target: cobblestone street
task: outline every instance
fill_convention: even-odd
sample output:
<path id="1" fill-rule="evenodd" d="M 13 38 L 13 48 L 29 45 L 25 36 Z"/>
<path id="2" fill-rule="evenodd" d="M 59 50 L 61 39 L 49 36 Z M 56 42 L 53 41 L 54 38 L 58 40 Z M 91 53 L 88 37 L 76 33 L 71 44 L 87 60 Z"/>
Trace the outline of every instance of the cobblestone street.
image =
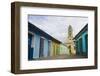
<path id="1" fill-rule="evenodd" d="M 60 56 L 56 56 L 50 57 L 51 56 L 47 57 L 43 57 L 36 59 L 33 60 L 48 60 L 61 59 L 75 59 L 84 58 L 88 58 L 86 56 L 82 56 L 70 55 L 58 55 Z"/>

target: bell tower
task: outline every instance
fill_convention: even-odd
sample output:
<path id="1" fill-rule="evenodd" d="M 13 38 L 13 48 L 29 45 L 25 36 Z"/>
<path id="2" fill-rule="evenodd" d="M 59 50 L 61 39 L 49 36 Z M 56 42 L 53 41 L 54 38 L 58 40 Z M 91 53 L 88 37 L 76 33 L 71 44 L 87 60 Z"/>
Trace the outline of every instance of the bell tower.
<path id="1" fill-rule="evenodd" d="M 70 55 L 75 55 L 76 53 L 74 41 L 73 36 L 73 29 L 71 25 L 69 25 L 68 28 L 68 35 L 66 43 L 67 48 L 68 47 Z"/>

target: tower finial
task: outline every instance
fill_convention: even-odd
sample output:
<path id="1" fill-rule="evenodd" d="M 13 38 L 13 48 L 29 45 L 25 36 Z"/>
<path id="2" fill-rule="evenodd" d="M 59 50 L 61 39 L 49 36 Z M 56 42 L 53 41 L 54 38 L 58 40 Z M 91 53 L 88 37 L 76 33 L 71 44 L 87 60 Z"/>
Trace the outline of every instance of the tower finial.
<path id="1" fill-rule="evenodd" d="M 68 37 L 73 37 L 73 30 L 71 25 L 69 25 L 68 30 Z"/>

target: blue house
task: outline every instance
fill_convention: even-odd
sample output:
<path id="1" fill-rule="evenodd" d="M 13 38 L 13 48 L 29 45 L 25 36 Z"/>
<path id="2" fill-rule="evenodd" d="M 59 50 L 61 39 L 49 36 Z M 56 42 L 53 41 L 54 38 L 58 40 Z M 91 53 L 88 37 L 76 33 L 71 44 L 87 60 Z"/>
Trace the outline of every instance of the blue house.
<path id="1" fill-rule="evenodd" d="M 50 56 L 51 45 L 52 41 L 55 41 L 60 43 L 60 42 L 51 36 L 40 29 L 33 24 L 32 25 L 29 21 L 28 24 L 28 60 L 30 60 L 37 59 L 42 57 L 46 57 Z"/>
<path id="2" fill-rule="evenodd" d="M 74 37 L 75 41 L 76 49 L 76 54 L 79 55 L 87 57 L 88 55 L 88 24 L 86 24 L 80 32 Z"/>

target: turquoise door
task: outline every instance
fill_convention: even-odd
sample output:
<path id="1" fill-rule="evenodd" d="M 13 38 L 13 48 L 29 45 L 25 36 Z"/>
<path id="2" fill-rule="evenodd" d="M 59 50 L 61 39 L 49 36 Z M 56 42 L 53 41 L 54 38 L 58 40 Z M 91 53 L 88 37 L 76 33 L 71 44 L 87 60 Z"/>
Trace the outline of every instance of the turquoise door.
<path id="1" fill-rule="evenodd" d="M 85 38 L 85 48 L 86 46 L 85 54 L 87 57 L 88 53 L 88 35 L 86 33 Z"/>

